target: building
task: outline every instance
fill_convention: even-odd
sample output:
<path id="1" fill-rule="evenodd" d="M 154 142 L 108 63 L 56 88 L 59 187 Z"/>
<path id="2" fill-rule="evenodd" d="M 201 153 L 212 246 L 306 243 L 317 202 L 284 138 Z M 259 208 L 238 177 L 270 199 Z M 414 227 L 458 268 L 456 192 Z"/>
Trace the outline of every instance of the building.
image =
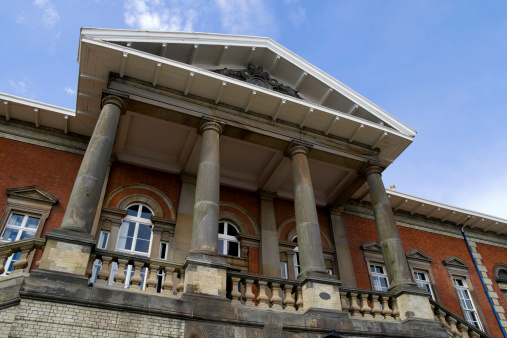
<path id="1" fill-rule="evenodd" d="M 411 144 L 416 132 L 328 75 L 269 39 L 228 35 L 93 29 L 81 29 L 77 109 L 70 110 L 0 93 L 0 185 L 1 231 L 0 257 L 5 267 L 0 282 L 0 318 L 5 336 L 81 336 L 268 337 L 323 337 L 337 333 L 345 337 L 500 337 L 507 326 L 507 220 L 419 198 L 384 187 L 380 174 Z"/>

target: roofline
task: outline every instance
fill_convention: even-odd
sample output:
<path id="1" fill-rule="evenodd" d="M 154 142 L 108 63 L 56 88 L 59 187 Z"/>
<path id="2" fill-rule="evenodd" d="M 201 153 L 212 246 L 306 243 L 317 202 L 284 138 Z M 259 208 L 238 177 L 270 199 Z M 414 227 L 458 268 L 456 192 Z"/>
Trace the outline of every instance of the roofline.
<path id="1" fill-rule="evenodd" d="M 404 134 L 411 137 L 415 137 L 417 132 L 413 129 L 397 119 L 370 101 L 331 76 L 300 57 L 281 45 L 266 37 L 257 37 L 238 35 L 232 35 L 209 33 L 187 32 L 171 32 L 112 29 L 90 28 L 82 28 L 80 36 L 80 45 L 83 37 L 93 39 L 124 41 L 132 40 L 150 42 L 172 42 L 189 44 L 193 43 L 226 45 L 233 44 L 237 46 L 262 47 L 268 48 L 306 72 L 313 74 L 329 87 L 339 89 L 340 93 L 352 101 L 358 103 L 380 119 L 385 121 L 399 131 Z"/>
<path id="2" fill-rule="evenodd" d="M 443 203 L 438 202 L 428 199 L 397 191 L 392 189 L 386 188 L 387 195 L 392 195 L 422 203 L 426 205 L 432 205 L 436 207 L 442 208 L 453 211 L 459 212 L 463 214 L 467 214 L 472 217 L 484 218 L 498 222 L 505 223 L 507 224 L 507 219 L 504 219 L 494 216 L 478 212 L 463 208 L 458 207 Z"/>
<path id="3" fill-rule="evenodd" d="M 50 111 L 61 114 L 71 116 L 76 116 L 75 110 L 70 109 L 49 104 L 38 101 L 23 98 L 9 94 L 4 93 L 0 93 L 0 100 L 5 101 L 12 102 L 23 105 L 29 106 L 43 110 Z"/>

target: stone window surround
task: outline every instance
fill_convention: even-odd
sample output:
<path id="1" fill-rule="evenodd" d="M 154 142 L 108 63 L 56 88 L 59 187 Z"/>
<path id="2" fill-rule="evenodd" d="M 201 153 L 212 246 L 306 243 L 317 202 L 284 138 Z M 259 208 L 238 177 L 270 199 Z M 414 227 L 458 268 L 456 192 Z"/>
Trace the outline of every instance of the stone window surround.
<path id="1" fill-rule="evenodd" d="M 417 248 L 406 253 L 407 259 L 412 276 L 414 279 L 414 270 L 418 270 L 427 273 L 435 299 L 435 301 L 440 302 L 435 280 L 432 271 L 431 264 L 432 258 Z M 370 279 L 370 283 L 372 290 L 374 284 L 372 274 L 370 268 L 370 264 L 380 264 L 385 267 L 384 259 L 379 241 L 374 241 L 363 244 L 361 247 L 363 251 L 366 263 L 368 268 L 368 272 Z"/>
<path id="2" fill-rule="evenodd" d="M 462 311 L 461 316 L 465 319 L 464 311 L 460 301 L 458 292 L 455 287 L 453 277 L 461 278 L 465 280 L 467 287 L 483 328 L 486 333 L 490 332 L 487 323 L 486 319 L 480 307 L 476 292 L 470 279 L 468 271 L 468 264 L 457 256 L 452 256 L 442 261 L 442 262 L 446 268 L 450 279 L 451 284 L 454 290 L 456 299 Z"/>
<path id="3" fill-rule="evenodd" d="M 53 205 L 57 203 L 58 199 L 46 191 L 35 185 L 29 186 L 5 189 L 8 197 L 7 201 L 0 219 L 0 236 L 4 231 L 7 223 L 12 213 L 16 213 L 38 217 L 40 220 L 34 237 L 40 238 L 46 221 L 48 218 L 52 209 Z M 27 272 L 30 270 L 35 252 L 34 250 L 28 257 L 28 265 L 24 272 Z"/>

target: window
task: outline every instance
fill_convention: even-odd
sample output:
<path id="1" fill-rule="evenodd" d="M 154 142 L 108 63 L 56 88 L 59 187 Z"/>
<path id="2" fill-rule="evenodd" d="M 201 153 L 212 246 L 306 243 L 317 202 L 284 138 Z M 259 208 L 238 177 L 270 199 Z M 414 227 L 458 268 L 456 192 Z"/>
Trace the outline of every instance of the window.
<path id="1" fill-rule="evenodd" d="M 465 319 L 471 324 L 482 330 L 482 326 L 477 312 L 473 302 L 465 279 L 460 277 L 453 277 L 454 285 L 458 295 L 463 311 L 465 315 Z"/>
<path id="2" fill-rule="evenodd" d="M 239 257 L 240 253 L 240 244 L 236 237 L 239 232 L 237 228 L 229 222 L 223 221 L 219 223 L 218 244 L 218 254 L 228 255 L 232 256 Z"/>
<path id="3" fill-rule="evenodd" d="M 141 204 L 135 204 L 127 207 L 127 215 L 123 221 L 119 233 L 117 246 L 117 250 L 121 251 L 125 251 L 142 255 L 149 255 L 151 246 L 152 232 L 152 224 L 151 219 L 153 212 L 148 207 Z"/>
<path id="4" fill-rule="evenodd" d="M 166 260 L 167 258 L 168 247 L 169 243 L 165 242 L 161 242 L 160 244 L 159 251 L 159 259 L 163 259 Z"/>
<path id="5" fill-rule="evenodd" d="M 298 246 L 296 246 L 293 251 L 294 251 L 294 259 L 293 257 L 294 263 L 294 270 L 296 279 L 300 272 L 300 261 L 298 251 Z M 292 242 L 297 243 L 297 236 L 295 236 L 292 241 Z"/>
<path id="6" fill-rule="evenodd" d="M 288 279 L 287 264 L 287 262 L 280 262 L 281 272 L 281 278 L 286 279 Z"/>
<path id="7" fill-rule="evenodd" d="M 34 237 L 39 225 L 40 219 L 41 218 L 25 214 L 17 213 L 12 212 L 8 219 L 0 239 L 0 242 L 9 242 L 21 240 L 30 238 Z M 10 256 L 6 261 L 4 267 L 5 267 L 5 271 L 3 275 L 7 275 L 14 270 L 13 264 L 19 259 L 20 255 L 19 252 Z"/>
<path id="8" fill-rule="evenodd" d="M 102 266 L 101 260 L 96 258 L 93 264 L 92 274 L 90 278 L 90 282 L 95 283 L 98 277 L 98 273 L 100 270 Z M 97 248 L 100 249 L 106 249 L 109 237 L 109 232 L 107 231 L 101 231 L 99 239 L 97 243 Z"/>
<path id="9" fill-rule="evenodd" d="M 430 280 L 428 276 L 427 272 L 420 270 L 414 270 L 414 279 L 418 286 L 422 288 L 426 291 L 430 293 L 430 299 L 435 300 L 434 294 L 432 289 Z"/>
<path id="10" fill-rule="evenodd" d="M 133 277 L 135 272 L 134 270 L 134 266 L 130 264 L 127 264 L 124 270 L 124 274 L 126 277 L 124 281 L 124 288 L 130 288 L 130 281 L 132 277 Z M 114 277 L 114 276 L 118 271 L 118 264 L 115 262 L 113 262 L 109 279 L 109 285 L 113 285 Z M 141 271 L 140 276 L 142 280 L 140 286 L 141 286 L 141 290 L 145 290 L 146 280 L 146 274 L 147 268 L 143 267 Z"/>
<path id="11" fill-rule="evenodd" d="M 389 283 L 385 268 L 383 265 L 375 264 L 370 264 L 370 272 L 372 277 L 374 290 L 386 292 L 388 291 Z"/>

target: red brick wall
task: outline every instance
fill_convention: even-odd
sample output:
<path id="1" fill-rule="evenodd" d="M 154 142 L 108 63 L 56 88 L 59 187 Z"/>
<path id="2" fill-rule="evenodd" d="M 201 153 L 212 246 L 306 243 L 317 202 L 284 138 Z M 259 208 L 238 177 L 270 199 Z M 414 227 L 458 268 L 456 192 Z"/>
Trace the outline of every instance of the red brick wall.
<path id="1" fill-rule="evenodd" d="M 249 216 L 254 220 L 255 224 L 252 224 L 251 220 L 244 213 L 237 209 L 226 206 L 220 206 L 220 211 L 228 211 L 235 214 L 242 219 L 244 223 L 248 226 L 249 234 L 255 234 L 255 227 L 260 235 L 259 229 L 260 219 L 260 204 L 259 199 L 256 193 L 245 191 L 225 186 L 220 186 L 220 202 L 227 202 L 235 204 L 246 210 Z"/>
<path id="2" fill-rule="evenodd" d="M 501 336 L 501 334 L 483 288 L 478 274 L 471 258 L 465 242 L 462 238 L 456 238 L 399 226 L 399 230 L 405 252 L 418 248 L 432 257 L 431 267 L 440 301 L 444 306 L 459 316 L 464 317 L 450 277 L 442 261 L 452 256 L 457 256 L 469 265 L 468 273 L 479 304 L 475 304 L 481 309 L 493 336 Z M 375 221 L 351 215 L 343 214 L 343 220 L 355 271 L 358 288 L 371 289 L 368 271 L 363 252 L 360 246 L 365 243 L 378 240 Z M 487 273 L 493 278 L 493 266 L 500 256 L 507 257 L 507 250 L 477 243 L 478 250 L 484 258 L 483 262 L 491 273 Z M 498 287 L 496 287 L 497 292 L 501 296 Z M 502 300 L 504 306 L 506 301 Z"/>
<path id="3" fill-rule="evenodd" d="M 178 205 L 179 197 L 181 189 L 181 181 L 178 175 L 171 174 L 155 170 L 118 162 L 114 162 L 111 168 L 108 182 L 106 190 L 106 198 L 115 189 L 128 184 L 143 184 L 151 186 L 161 191 L 170 199 L 176 212 Z M 156 199 L 165 211 L 163 217 L 170 218 L 170 212 L 158 195 L 149 191 L 143 190 L 141 193 L 148 195 Z M 109 206 L 116 207 L 119 201 L 128 194 L 136 193 L 133 190 L 123 192 L 111 201 Z"/>
<path id="4" fill-rule="evenodd" d="M 0 138 L 0 208 L 3 211 L 7 201 L 6 189 L 33 185 L 37 185 L 59 199 L 58 203 L 54 205 L 42 231 L 42 237 L 53 228 L 60 227 L 77 174 L 82 160 L 82 156 L 62 151 L 2 138 Z M 37 252 L 34 259 L 34 263 L 41 258 L 41 252 Z"/>

